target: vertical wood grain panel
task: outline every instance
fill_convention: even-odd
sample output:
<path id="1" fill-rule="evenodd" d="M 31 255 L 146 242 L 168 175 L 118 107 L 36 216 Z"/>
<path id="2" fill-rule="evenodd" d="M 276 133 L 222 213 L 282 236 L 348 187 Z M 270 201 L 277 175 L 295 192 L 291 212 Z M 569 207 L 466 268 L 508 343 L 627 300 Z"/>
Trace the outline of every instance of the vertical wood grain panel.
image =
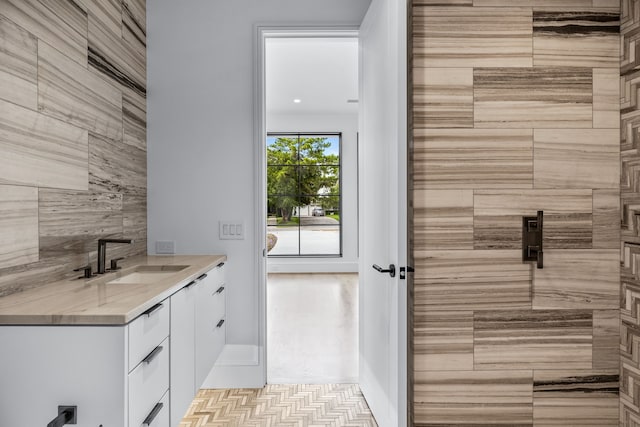
<path id="1" fill-rule="evenodd" d="M 479 370 L 508 369 L 592 369 L 592 312 L 584 310 L 540 310 L 526 311 L 510 311 L 474 312 L 474 367 Z"/>
<path id="2" fill-rule="evenodd" d="M 25 187 L 0 185 L 0 237 L 0 265 L 6 268 L 38 261 L 39 257 L 38 222 L 38 190 L 34 187 Z"/>
<path id="3" fill-rule="evenodd" d="M 414 73 L 413 117 L 415 128 L 468 128 L 473 127 L 473 68 L 415 68 Z"/>
<path id="4" fill-rule="evenodd" d="M 534 386 L 533 390 L 534 402 L 533 414 L 535 426 L 562 427 L 569 425 L 590 426 L 618 426 L 618 371 L 599 371 L 581 370 L 575 371 L 535 370 L 534 375 Z"/>
<path id="5" fill-rule="evenodd" d="M 615 69 L 619 68 L 619 13 L 600 10 L 587 10 L 583 9 L 579 11 L 571 10 L 560 11 L 556 10 L 533 11 L 533 50 L 534 66 L 607 67 Z"/>
<path id="6" fill-rule="evenodd" d="M 450 310 L 483 310 L 516 309 L 528 310 L 531 306 L 531 275 L 529 265 L 521 263 L 521 255 L 520 251 L 496 250 L 458 250 L 454 251 L 420 251 L 415 253 L 415 263 L 416 267 L 414 291 L 414 307 L 425 306 L 429 311 Z"/>
<path id="7" fill-rule="evenodd" d="M 473 249 L 473 190 L 414 190 L 414 197 L 415 224 L 414 241 L 416 245 L 422 249 Z"/>
<path id="8" fill-rule="evenodd" d="M 414 171 L 414 188 L 440 189 L 445 188 L 459 189 L 500 188 L 533 188 L 533 147 L 531 130 L 507 129 L 486 130 L 446 129 L 425 129 L 414 131 L 414 158 L 421 166 Z"/>
<path id="9" fill-rule="evenodd" d="M 582 188 L 615 189 L 619 188 L 620 172 L 620 153 L 619 132 L 615 129 L 590 129 L 586 130 L 572 129 L 535 129 L 534 134 L 534 188 Z"/>
<path id="10" fill-rule="evenodd" d="M 414 43 L 413 47 L 414 65 L 421 67 L 522 67 L 532 66 L 532 10 L 527 8 L 416 7 L 413 12 L 414 32 Z"/>
<path id="11" fill-rule="evenodd" d="M 609 250 L 548 250 L 545 254 L 545 264 L 543 269 L 534 269 L 534 284 L 535 296 L 533 300 L 533 309 L 616 309 L 619 305 L 619 277 L 620 273 L 619 262 L 620 257 L 618 249 Z"/>
<path id="12" fill-rule="evenodd" d="M 460 371 L 420 372 L 416 374 L 415 399 L 415 418 L 421 420 L 415 424 L 427 426 L 462 425 L 474 426 L 489 425 L 506 425 L 514 427 L 532 426 L 533 411 L 532 402 L 532 371 L 528 370 L 518 371 Z"/>
<path id="13" fill-rule="evenodd" d="M 592 70 L 588 68 L 544 68 L 478 68 L 474 70 L 474 118 L 475 128 L 592 128 Z"/>

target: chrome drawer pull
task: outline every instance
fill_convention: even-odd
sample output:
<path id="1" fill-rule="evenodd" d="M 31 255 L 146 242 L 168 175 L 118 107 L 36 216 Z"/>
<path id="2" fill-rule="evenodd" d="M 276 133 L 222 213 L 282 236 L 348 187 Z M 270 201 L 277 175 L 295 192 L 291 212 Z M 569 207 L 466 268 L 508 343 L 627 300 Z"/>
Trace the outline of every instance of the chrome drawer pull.
<path id="1" fill-rule="evenodd" d="M 163 307 L 163 303 L 159 303 L 142 313 L 144 315 L 146 315 L 150 317 L 153 313 L 159 310 Z"/>
<path id="2" fill-rule="evenodd" d="M 222 286 L 218 288 L 215 293 L 219 294 L 223 292 L 225 288 L 226 287 Z"/>
<path id="3" fill-rule="evenodd" d="M 205 273 L 206 274 L 203 274 L 196 279 L 196 281 L 201 281 L 208 277 L 209 276 Z"/>
<path id="4" fill-rule="evenodd" d="M 225 264 L 226 263 L 222 262 L 220 263 L 215 267 L 218 268 L 224 266 Z"/>
<path id="5" fill-rule="evenodd" d="M 149 364 L 162 352 L 163 348 L 162 346 L 158 346 L 141 361 L 148 364 Z"/>
<path id="6" fill-rule="evenodd" d="M 184 288 L 188 289 L 189 288 L 198 283 L 198 280 L 194 280 L 194 281 L 189 282 Z"/>
<path id="7" fill-rule="evenodd" d="M 226 320 L 222 319 L 217 323 L 216 327 L 219 328 L 226 322 L 224 321 Z"/>
<path id="8" fill-rule="evenodd" d="M 143 426 L 150 426 L 151 424 L 157 416 L 164 406 L 163 403 L 159 402 L 160 403 L 157 403 L 153 409 L 145 419 L 143 422 Z"/>

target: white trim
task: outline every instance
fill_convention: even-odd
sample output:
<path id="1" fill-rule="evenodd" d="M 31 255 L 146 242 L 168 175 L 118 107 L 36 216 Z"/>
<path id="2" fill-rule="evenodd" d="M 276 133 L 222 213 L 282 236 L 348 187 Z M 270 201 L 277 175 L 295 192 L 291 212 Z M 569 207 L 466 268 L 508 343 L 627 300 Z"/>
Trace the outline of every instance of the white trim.
<path id="1" fill-rule="evenodd" d="M 318 260 L 318 262 L 309 261 L 302 259 L 290 260 L 293 262 L 288 262 L 274 261 L 272 257 L 267 264 L 267 272 L 270 273 L 358 273 L 359 269 L 359 262 L 343 262 L 337 261 L 333 262 L 325 260 Z"/>
<path id="2" fill-rule="evenodd" d="M 266 148 L 264 142 L 266 138 L 265 70 L 265 60 L 264 55 L 266 38 L 305 37 L 358 37 L 358 25 L 298 25 L 294 26 L 282 25 L 265 25 L 257 24 L 254 28 L 254 114 L 255 166 L 254 184 L 256 205 L 255 226 L 256 233 L 255 237 L 258 250 L 256 256 L 258 293 L 259 345 L 259 361 L 262 385 L 266 384 L 267 361 L 266 354 L 267 338 L 266 329 L 267 325 L 266 310 L 266 278 L 267 273 L 266 262 L 266 213 Z"/>

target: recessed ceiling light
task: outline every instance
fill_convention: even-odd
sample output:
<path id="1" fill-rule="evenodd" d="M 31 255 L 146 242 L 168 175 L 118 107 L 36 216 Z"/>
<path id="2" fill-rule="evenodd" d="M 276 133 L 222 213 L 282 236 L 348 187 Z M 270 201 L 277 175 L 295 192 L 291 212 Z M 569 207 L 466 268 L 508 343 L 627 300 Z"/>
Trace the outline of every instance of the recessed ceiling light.
<path id="1" fill-rule="evenodd" d="M 293 102 L 296 103 L 300 103 L 302 102 L 301 99 L 294 99 Z"/>

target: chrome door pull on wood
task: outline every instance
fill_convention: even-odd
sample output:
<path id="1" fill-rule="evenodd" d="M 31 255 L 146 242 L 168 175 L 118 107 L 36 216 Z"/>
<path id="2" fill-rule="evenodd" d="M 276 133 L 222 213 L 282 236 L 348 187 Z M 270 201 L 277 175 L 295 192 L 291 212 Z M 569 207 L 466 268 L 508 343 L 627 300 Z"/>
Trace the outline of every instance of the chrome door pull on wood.
<path id="1" fill-rule="evenodd" d="M 390 277 L 395 277 L 396 273 L 396 268 L 394 264 L 390 264 L 388 269 L 384 269 L 375 263 L 372 267 L 376 270 L 381 273 L 389 273 Z"/>

